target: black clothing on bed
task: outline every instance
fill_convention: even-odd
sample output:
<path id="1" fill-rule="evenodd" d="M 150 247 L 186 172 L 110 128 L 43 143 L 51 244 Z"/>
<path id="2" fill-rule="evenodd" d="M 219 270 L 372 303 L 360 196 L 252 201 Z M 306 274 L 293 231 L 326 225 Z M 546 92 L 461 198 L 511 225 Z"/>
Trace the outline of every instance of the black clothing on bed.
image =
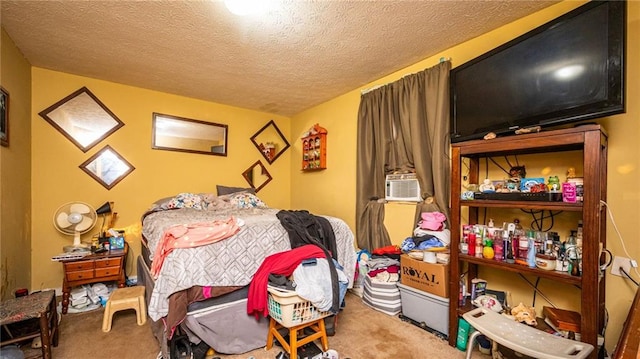
<path id="1" fill-rule="evenodd" d="M 336 249 L 336 241 L 332 226 L 326 218 L 313 215 L 305 210 L 281 210 L 276 215 L 289 234 L 289 238 L 292 249 L 307 244 L 319 244 L 331 253 L 331 257 L 337 260 Z"/>
<path id="2" fill-rule="evenodd" d="M 305 210 L 281 210 L 276 215 L 285 229 L 288 233 L 292 249 L 308 244 L 312 244 L 321 248 L 325 253 L 326 259 L 333 258 L 337 260 L 335 236 L 331 224 L 326 218 L 313 215 Z M 332 260 L 328 260 L 332 284 L 333 300 L 331 311 L 333 314 L 338 313 L 340 306 L 338 277 L 336 268 Z"/>

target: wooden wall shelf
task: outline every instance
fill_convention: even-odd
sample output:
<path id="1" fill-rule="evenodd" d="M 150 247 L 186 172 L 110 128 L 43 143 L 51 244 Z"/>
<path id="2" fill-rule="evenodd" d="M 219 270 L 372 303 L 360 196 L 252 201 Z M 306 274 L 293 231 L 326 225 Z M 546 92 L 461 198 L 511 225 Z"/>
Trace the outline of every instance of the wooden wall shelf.
<path id="1" fill-rule="evenodd" d="M 301 139 L 302 143 L 303 158 L 302 159 L 302 171 L 313 171 L 322 170 L 327 168 L 326 160 L 327 144 L 327 130 L 316 123 Z"/>

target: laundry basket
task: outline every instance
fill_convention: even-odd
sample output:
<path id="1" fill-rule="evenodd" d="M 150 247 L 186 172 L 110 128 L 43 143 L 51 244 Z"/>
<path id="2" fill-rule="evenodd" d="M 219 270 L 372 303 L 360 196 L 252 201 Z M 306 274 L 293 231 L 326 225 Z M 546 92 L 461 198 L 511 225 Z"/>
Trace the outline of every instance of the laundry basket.
<path id="1" fill-rule="evenodd" d="M 310 302 L 298 296 L 295 291 L 284 290 L 269 286 L 268 289 L 269 294 L 268 299 L 268 310 L 270 317 L 274 319 L 283 326 L 287 328 L 300 325 L 326 317 L 332 314 L 328 311 L 320 311 Z"/>

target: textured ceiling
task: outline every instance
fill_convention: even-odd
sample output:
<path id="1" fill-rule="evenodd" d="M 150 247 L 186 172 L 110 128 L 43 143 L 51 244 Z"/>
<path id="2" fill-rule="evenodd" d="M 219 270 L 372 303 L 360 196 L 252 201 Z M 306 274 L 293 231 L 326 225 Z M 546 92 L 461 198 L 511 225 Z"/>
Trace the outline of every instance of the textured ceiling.
<path id="1" fill-rule="evenodd" d="M 397 0 L 373 1 L 270 1 L 268 11 L 260 17 L 237 17 L 229 12 L 222 1 L 17 1 L 1 0 L 1 25 L 32 65 L 39 67 L 256 110 L 290 116 L 371 82 L 458 44 L 546 7 L 558 1 L 493 0 L 489 1 L 417 1 Z"/>

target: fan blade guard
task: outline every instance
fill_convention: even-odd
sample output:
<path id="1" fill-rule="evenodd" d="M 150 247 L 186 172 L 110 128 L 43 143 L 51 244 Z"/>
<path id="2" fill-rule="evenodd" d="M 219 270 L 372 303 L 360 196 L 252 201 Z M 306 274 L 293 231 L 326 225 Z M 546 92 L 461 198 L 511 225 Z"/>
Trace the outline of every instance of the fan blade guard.
<path id="1" fill-rule="evenodd" d="M 68 219 L 68 214 L 64 212 L 62 212 L 58 214 L 56 218 L 56 225 L 62 228 L 67 228 L 73 225 Z"/>
<path id="2" fill-rule="evenodd" d="M 95 222 L 92 218 L 87 216 L 83 216 L 82 221 L 75 226 L 75 230 L 81 232 L 83 232 L 92 228 Z"/>
<path id="3" fill-rule="evenodd" d="M 72 203 L 70 207 L 70 212 L 76 212 L 82 214 L 86 214 L 91 212 L 91 208 L 87 205 L 83 203 Z"/>

